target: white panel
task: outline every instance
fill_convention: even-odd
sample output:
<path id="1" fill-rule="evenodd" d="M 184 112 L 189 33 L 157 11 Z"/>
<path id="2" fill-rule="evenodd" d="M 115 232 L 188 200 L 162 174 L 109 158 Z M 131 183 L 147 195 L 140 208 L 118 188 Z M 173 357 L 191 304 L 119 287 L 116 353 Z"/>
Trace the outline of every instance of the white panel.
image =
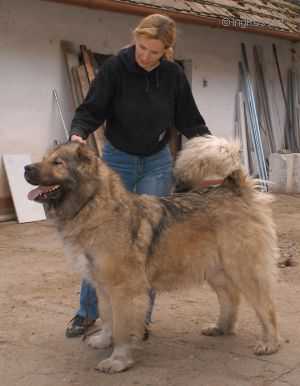
<path id="1" fill-rule="evenodd" d="M 14 205 L 17 216 L 18 222 L 22 223 L 36 221 L 45 220 L 46 218 L 44 209 L 42 205 L 33 201 L 28 200 L 27 196 L 28 192 L 34 188 L 34 187 L 27 182 L 24 177 L 24 166 L 32 163 L 31 158 L 29 154 L 5 154 L 3 157 L 4 164 Z"/>

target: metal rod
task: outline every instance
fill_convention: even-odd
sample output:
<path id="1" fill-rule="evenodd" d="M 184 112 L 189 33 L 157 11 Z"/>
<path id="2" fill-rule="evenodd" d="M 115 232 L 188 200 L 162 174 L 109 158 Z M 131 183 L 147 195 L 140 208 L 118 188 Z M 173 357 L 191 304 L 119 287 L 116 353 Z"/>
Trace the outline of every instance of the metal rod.
<path id="1" fill-rule="evenodd" d="M 287 98 L 284 87 L 283 82 L 281 71 L 278 58 L 277 49 L 275 44 L 274 42 L 272 46 L 273 48 L 273 53 L 275 60 L 276 65 L 279 79 L 282 93 L 283 98 L 286 109 L 287 116 L 288 122 L 288 126 L 291 127 L 291 122 L 289 114 L 289 110 Z"/>
<path id="2" fill-rule="evenodd" d="M 53 94 L 58 108 L 59 113 L 63 128 L 65 133 L 66 139 L 67 141 L 69 138 L 69 133 L 66 126 L 62 112 L 61 106 L 59 100 L 57 92 L 54 88 L 53 90 Z"/>
<path id="3" fill-rule="evenodd" d="M 260 127 L 258 119 L 257 112 L 254 95 L 251 83 L 249 68 L 246 52 L 245 46 L 246 45 L 242 44 L 242 53 L 244 64 L 240 62 L 239 65 L 241 77 L 243 81 L 244 85 L 244 91 L 246 96 L 246 100 L 248 109 L 248 113 L 250 124 L 250 132 L 252 143 L 255 153 L 257 161 L 258 171 L 264 190 L 267 190 L 267 170 L 261 138 L 260 133 Z"/>
<path id="4" fill-rule="evenodd" d="M 260 97 L 260 101 L 262 105 L 263 115 L 265 120 L 266 130 L 266 137 L 268 144 L 271 153 L 276 151 L 276 144 L 272 126 L 271 114 L 270 111 L 268 95 L 265 78 L 263 70 L 262 55 L 257 46 L 254 46 L 253 51 L 254 56 L 254 60 L 257 72 L 257 85 L 258 93 Z"/>
<path id="5" fill-rule="evenodd" d="M 249 156 L 247 140 L 246 131 L 245 119 L 244 100 L 242 93 L 243 92 L 239 92 L 237 96 L 237 106 L 238 116 L 240 127 L 240 137 L 242 146 L 242 150 L 243 162 L 245 166 L 247 172 L 249 173 L 250 169 L 249 162 Z"/>
<path id="6" fill-rule="evenodd" d="M 242 74 L 244 74 L 243 78 L 245 79 L 246 91 L 247 96 L 248 96 L 247 100 L 249 107 L 250 113 L 250 117 L 252 124 L 254 139 L 257 151 L 256 154 L 259 166 L 261 172 L 261 176 L 266 182 L 267 178 L 267 170 L 262 143 L 260 131 L 261 130 L 257 112 L 256 103 L 252 86 L 250 72 L 247 55 L 246 48 L 244 43 L 241 44 L 242 51 L 242 55 L 245 68 L 245 71 L 243 71 L 243 64 L 242 67 Z"/>

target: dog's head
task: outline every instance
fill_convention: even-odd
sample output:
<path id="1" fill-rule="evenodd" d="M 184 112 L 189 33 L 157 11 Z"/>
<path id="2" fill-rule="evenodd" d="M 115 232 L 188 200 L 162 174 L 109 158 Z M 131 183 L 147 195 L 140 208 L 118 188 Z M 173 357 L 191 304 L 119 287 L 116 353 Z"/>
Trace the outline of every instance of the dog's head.
<path id="1" fill-rule="evenodd" d="M 87 145 L 83 145 L 75 142 L 71 142 L 57 147 L 47 153 L 41 162 L 26 165 L 24 174 L 25 178 L 29 183 L 38 187 L 29 192 L 28 197 L 31 200 L 46 204 L 50 207 L 57 207 L 67 200 L 70 200 L 77 192 L 77 199 L 81 198 L 78 195 L 82 189 L 82 186 L 97 174 L 97 164 L 96 155 Z M 86 192 L 90 193 L 87 186 Z"/>

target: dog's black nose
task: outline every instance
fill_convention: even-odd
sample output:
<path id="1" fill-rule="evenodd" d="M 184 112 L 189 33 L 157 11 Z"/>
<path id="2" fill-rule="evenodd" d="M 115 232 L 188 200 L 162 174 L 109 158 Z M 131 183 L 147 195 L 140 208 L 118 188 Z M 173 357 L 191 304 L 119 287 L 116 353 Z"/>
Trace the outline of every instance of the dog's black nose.
<path id="1" fill-rule="evenodd" d="M 31 164 L 24 166 L 24 176 L 25 178 L 28 182 L 33 184 L 36 183 L 36 177 L 37 179 L 39 172 L 38 174 L 38 169 L 36 165 L 37 164 Z"/>
<path id="2" fill-rule="evenodd" d="M 30 165 L 27 165 L 24 167 L 25 173 L 29 173 L 33 172 L 34 168 L 35 168 L 33 164 L 28 164 Z"/>

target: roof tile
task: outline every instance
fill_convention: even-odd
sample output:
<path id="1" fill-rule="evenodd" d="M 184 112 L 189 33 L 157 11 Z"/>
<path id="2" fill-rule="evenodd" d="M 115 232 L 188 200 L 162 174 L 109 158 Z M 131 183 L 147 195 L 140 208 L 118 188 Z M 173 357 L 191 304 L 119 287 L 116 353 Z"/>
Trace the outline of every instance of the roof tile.
<path id="1" fill-rule="evenodd" d="M 111 2 L 122 4 L 131 4 L 151 7 L 152 9 L 171 11 L 176 13 L 201 17 L 201 22 L 203 22 L 203 17 L 218 22 L 226 17 L 232 18 L 232 25 L 238 28 L 254 27 L 257 31 L 261 30 L 262 34 L 267 29 L 273 31 L 280 31 L 292 33 L 295 37 L 300 39 L 300 5 L 288 0 L 271 0 L 267 1 L 263 0 L 111 0 Z"/>

